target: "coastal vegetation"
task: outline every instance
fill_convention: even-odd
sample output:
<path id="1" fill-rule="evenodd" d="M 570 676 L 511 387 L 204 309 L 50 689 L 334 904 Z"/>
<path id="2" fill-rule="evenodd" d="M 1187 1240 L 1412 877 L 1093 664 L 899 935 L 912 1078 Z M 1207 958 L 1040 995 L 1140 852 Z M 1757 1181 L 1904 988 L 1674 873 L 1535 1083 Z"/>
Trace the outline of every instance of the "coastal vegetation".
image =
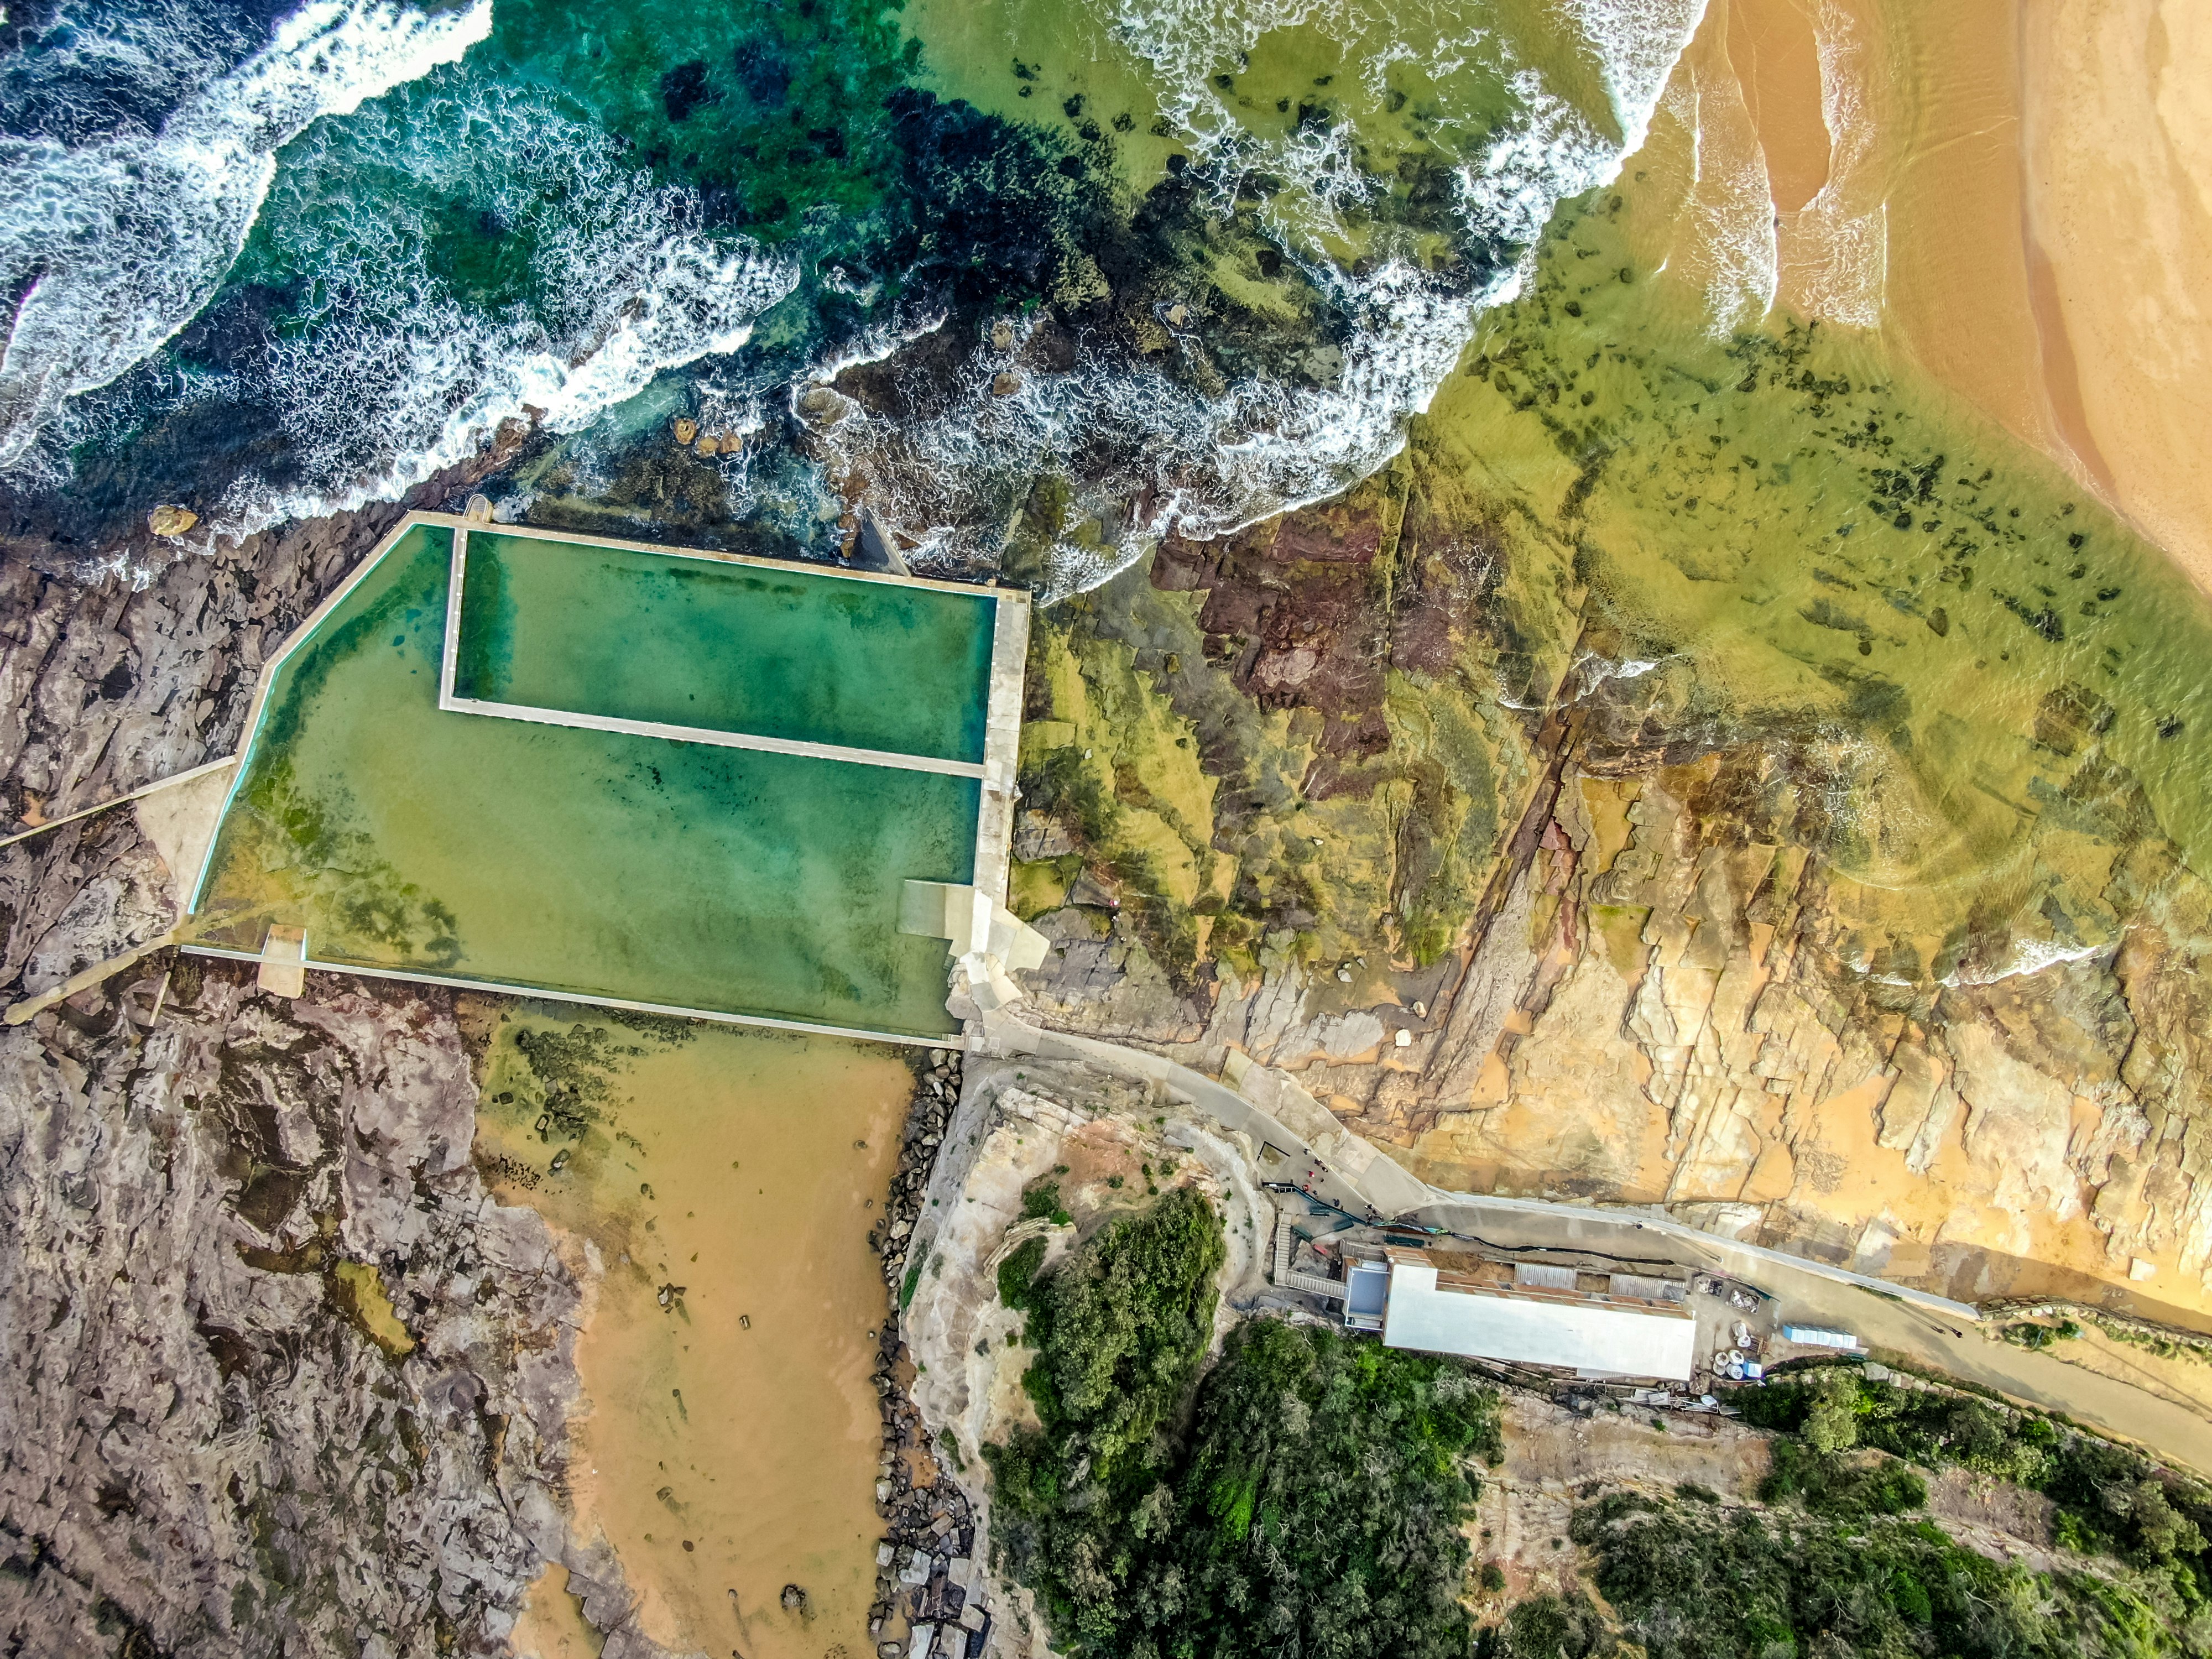
<path id="1" fill-rule="evenodd" d="M 1000 1567 L 1036 1590 L 1056 1644 L 1087 1654 L 1176 1659 L 1280 1653 L 1289 1639 L 1316 1659 L 1378 1654 L 1459 1659 L 1472 1641 L 1472 1621 L 1460 1601 L 1468 1567 L 1462 1526 L 1479 1486 L 1471 1465 L 1499 1447 L 1495 1394 L 1455 1361 L 1389 1351 L 1319 1328 L 1261 1317 L 1238 1324 L 1200 1380 L 1214 1325 L 1214 1278 L 1224 1255 L 1220 1220 L 1202 1196 L 1177 1188 L 1140 1213 L 1116 1217 L 1060 1264 L 1025 1286 L 1000 1279 L 1027 1310 L 1027 1339 L 1038 1352 L 1025 1380 L 1041 1423 L 987 1450 L 995 1481 Z"/>
<path id="2" fill-rule="evenodd" d="M 1582 1659 L 1633 1641 L 1650 1659 L 1763 1659 L 1785 1655 L 2136 1655 L 2212 1652 L 2212 1584 L 2201 1522 L 2212 1517 L 2203 1489 L 2130 1451 L 2043 1418 L 1943 1390 L 1906 1389 L 1832 1366 L 1736 1394 L 1747 1421 L 1778 1432 L 1757 1504 L 1727 1503 L 1705 1488 L 1685 1485 L 1671 1495 L 1587 1488 L 1569 1532 L 1586 1553 L 1586 1580 L 1613 1618 L 1601 1617 L 1589 1599 L 1529 1597 L 1483 1637 L 1483 1650 L 1501 1659 Z M 1924 1474 L 1951 1465 L 2049 1498 L 2061 1565 L 2050 1570 L 1995 1560 L 1962 1543 L 1927 1515 Z"/>
<path id="3" fill-rule="evenodd" d="M 1507 1588 L 1498 1562 L 1471 1560 L 1468 1539 L 1482 1466 L 1504 1452 L 1496 1392 L 1458 1361 L 1388 1349 L 1325 1328 L 1261 1316 L 1231 1328 L 1209 1368 L 1221 1225 L 1204 1198 L 1179 1189 L 1139 1213 L 1120 1215 L 1049 1268 L 1043 1239 L 1028 1239 L 998 1270 L 1000 1299 L 1024 1313 L 1037 1424 L 985 1450 L 995 1484 L 999 1567 L 1036 1591 L 1056 1646 L 1088 1655 L 1219 1659 L 1278 1651 L 1293 1632 L 1305 1654 L 1479 1655 L 1484 1659 L 1778 1659 L 1778 1656 L 2131 1656 L 2212 1653 L 2212 1495 L 2136 1453 L 2046 1418 L 1956 1393 L 1868 1380 L 1852 1367 L 1820 1367 L 1736 1395 L 1748 1421 L 1777 1437 L 1754 1502 L 1686 1481 L 1669 1493 L 1593 1484 L 1582 1489 L 1567 1536 L 1579 1550 L 1577 1589 L 1524 1596 L 1480 1629 L 1469 1610 Z M 1927 1513 L 1930 1481 L 1950 1466 L 2047 1498 L 2057 1550 L 2051 1562 L 1993 1560 Z M 1048 1182 L 1026 1206 L 1043 1216 L 1057 1197 Z"/>
<path id="4" fill-rule="evenodd" d="M 1976 1553 L 1926 1520 L 1864 1515 L 1849 1520 L 1789 1510 L 1761 1510 L 1618 1491 L 1577 1511 L 1570 1535 L 1595 1558 L 1589 1580 L 1619 1620 L 1619 1632 L 1651 1659 L 1769 1659 L 1777 1655 L 2130 1656 L 2171 1650 L 2169 1632 L 2141 1596 L 2121 1583 L 2087 1573 L 2039 1574 Z M 1491 1650 L 1515 1659 L 1551 1659 L 1613 1650 L 1613 1636 L 1579 1607 L 1565 1617 L 1557 1604 L 1516 1607 Z"/>
<path id="5" fill-rule="evenodd" d="M 1855 1448 L 1931 1470 L 1954 1465 L 2040 1493 L 2055 1505 L 2052 1531 L 2058 1543 L 2079 1553 L 2108 1558 L 2139 1569 L 2170 1591 L 2172 1609 L 2193 1612 L 2212 1607 L 2212 1489 L 2124 1447 L 2039 1415 L 1948 1391 L 1900 1389 L 1889 1382 L 1869 1381 L 1846 1367 L 1829 1367 L 1739 1395 L 1747 1421 L 1783 1432 L 1769 1488 L 1775 1497 L 1804 1496 L 1816 1507 Z"/>

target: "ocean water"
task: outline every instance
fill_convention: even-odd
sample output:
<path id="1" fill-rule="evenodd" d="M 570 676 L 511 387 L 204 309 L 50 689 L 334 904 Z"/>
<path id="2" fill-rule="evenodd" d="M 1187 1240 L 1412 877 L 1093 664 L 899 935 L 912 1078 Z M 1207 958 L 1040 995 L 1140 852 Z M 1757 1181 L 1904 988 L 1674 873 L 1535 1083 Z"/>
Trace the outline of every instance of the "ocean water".
<path id="1" fill-rule="evenodd" d="M 1559 199 L 1609 179 L 1650 119 L 1700 0 L 1431 0 L 1389 9 L 1355 0 L 1003 0 L 972 4 L 676 0 L 648 9 L 540 0 L 214 5 L 168 0 L 55 0 L 0 25 L 0 276 L 13 307 L 0 374 L 0 501 L 14 539 L 88 558 L 158 501 L 192 506 L 209 537 L 396 493 L 477 451 L 503 420 L 530 420 L 556 438 L 561 477 L 606 481 L 676 412 L 752 441 L 713 468 L 728 533 L 803 551 L 834 547 L 842 507 L 862 495 L 927 564 L 951 572 L 1025 559 L 1058 591 L 1100 579 L 1170 526 L 1204 534 L 1336 491 L 1384 461 L 1454 364 L 1480 314 L 1516 290 L 1524 254 Z M 925 409 L 819 412 L 808 386 L 939 330 L 951 370 Z M 1049 316 L 1066 336 L 1025 354 Z"/>
<path id="2" fill-rule="evenodd" d="M 1819 28 L 1828 183 L 1777 233 L 1750 137 L 1706 98 L 1699 0 L 739 0 L 633 9 L 566 0 L 200 4 L 168 0 L 53 0 L 0 30 L 0 270 L 14 307 L 0 372 L 0 504 L 10 546 L 91 562 L 158 501 L 191 506 L 203 526 L 150 556 L 189 558 L 210 538 L 397 492 L 476 453 L 502 421 L 534 422 L 543 438 L 486 485 L 503 516 L 787 555 L 832 555 L 866 511 L 935 574 L 1011 574 L 1054 597 L 1103 580 L 1171 530 L 1201 538 L 1340 491 L 1401 453 L 1410 429 L 1461 432 L 1468 492 L 1542 500 L 1551 470 L 1586 476 L 1547 533 L 1613 551 L 1609 600 L 1673 650 L 1645 689 L 1737 732 L 1815 713 L 1843 735 L 1820 811 L 1856 824 L 1869 894 L 1958 888 L 1964 908 L 2041 915 L 2054 869 L 2088 896 L 2027 933 L 2055 952 L 2111 939 L 2109 827 L 2060 849 L 2040 757 L 2088 739 L 2142 780 L 2158 823 L 2193 865 L 2212 819 L 2212 729 L 2194 705 L 2207 618 L 2151 549 L 2038 460 L 1928 396 L 1862 326 L 1879 320 L 1884 234 L 1865 156 L 1877 65 L 1848 30 Z M 1786 359 L 1844 395 L 1730 392 L 1749 364 Z M 1794 299 L 1828 319 L 1809 356 L 1771 307 Z M 1782 256 L 1813 243 L 1844 252 L 1808 276 Z M 1805 410 L 1858 400 L 1856 434 Z M 674 418 L 697 422 L 714 453 L 675 447 Z M 1931 482 L 1898 483 L 1905 432 Z M 1516 418 L 1474 416 L 1476 386 Z"/>

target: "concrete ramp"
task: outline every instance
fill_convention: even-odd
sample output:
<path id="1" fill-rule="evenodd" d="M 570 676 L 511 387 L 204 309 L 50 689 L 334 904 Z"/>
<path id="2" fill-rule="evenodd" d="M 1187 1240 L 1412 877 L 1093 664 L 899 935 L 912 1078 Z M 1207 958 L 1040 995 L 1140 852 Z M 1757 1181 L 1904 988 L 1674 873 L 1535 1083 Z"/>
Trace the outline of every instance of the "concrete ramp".
<path id="1" fill-rule="evenodd" d="M 1010 976 L 1012 972 L 1035 969 L 1042 964 L 1050 945 L 1045 937 L 1017 917 L 997 898 L 976 886 L 908 879 L 902 886 L 899 929 L 906 933 L 947 939 L 964 975 L 969 993 L 980 1007 L 991 1012 L 1020 1000 L 1021 990 Z"/>

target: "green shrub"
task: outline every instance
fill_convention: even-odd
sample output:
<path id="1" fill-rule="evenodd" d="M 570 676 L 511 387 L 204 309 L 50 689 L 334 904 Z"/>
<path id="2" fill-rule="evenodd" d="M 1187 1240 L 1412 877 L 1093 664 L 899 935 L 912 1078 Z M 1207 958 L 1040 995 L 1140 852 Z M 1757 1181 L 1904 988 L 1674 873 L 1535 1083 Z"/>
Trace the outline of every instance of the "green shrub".
<path id="1" fill-rule="evenodd" d="M 1587 1601 L 1544 1595 L 1517 1603 L 1494 1639 L 1483 1645 L 1497 1659 L 1579 1659 L 1593 1651 L 1603 1634 L 1603 1625 Z"/>
<path id="2" fill-rule="evenodd" d="M 1047 1253 L 1048 1241 L 1040 1236 L 1025 1240 L 1001 1262 L 996 1275 L 1000 1299 L 1007 1308 L 1025 1311 L 1030 1306 L 1029 1291 Z"/>
<path id="3" fill-rule="evenodd" d="M 1815 1431 L 1832 1442 L 1847 1431 L 1859 1444 L 1929 1468 L 1954 1463 L 2044 1493 L 2057 1504 L 2053 1535 L 2064 1548 L 2114 1558 L 2147 1575 L 2136 1588 L 2170 1621 L 2212 1616 L 2212 1494 L 2199 1482 L 2160 1468 L 2129 1449 L 2062 1427 L 2046 1418 L 1943 1391 L 1908 1389 L 1867 1380 L 1850 1367 L 1833 1365 L 1735 1395 L 1747 1421 L 1790 1437 L 1776 1444 L 1773 1470 L 1761 1492 L 1837 1518 L 1901 1513 L 1920 1502 L 1893 1465 L 1880 1486 L 1870 1484 L 1872 1466 L 1821 1457 L 1814 1447 Z"/>
<path id="4" fill-rule="evenodd" d="M 1215 1278 L 1225 1254 L 1219 1220 L 1202 1195 L 1185 1189 L 1166 1194 L 1149 1211 L 1119 1218 L 1028 1289 L 1030 1335 L 1040 1353 L 1025 1380 L 1043 1425 L 986 1450 L 995 1476 L 1001 1565 L 1036 1590 L 1059 1648 L 1149 1659 L 1224 1659 L 1296 1651 L 1304 1659 L 1466 1659 L 1473 1632 L 1458 1596 L 1466 1582 L 1468 1547 L 1460 1531 L 1477 1489 L 1464 1464 L 1498 1448 L 1495 1395 L 1455 1361 L 1390 1351 L 1329 1331 L 1262 1319 L 1239 1325 L 1202 1385 L 1196 1379 L 1211 1335 Z"/>
<path id="5" fill-rule="evenodd" d="M 1814 1512 L 1844 1519 L 1899 1515 L 1925 1506 L 1925 1481 L 1912 1468 L 1893 1457 L 1881 1456 L 1870 1462 L 1820 1453 L 1808 1444 L 1786 1439 L 1775 1443 L 1770 1472 L 1759 1488 L 1759 1497 L 1769 1503 L 1795 1499 Z"/>
<path id="6" fill-rule="evenodd" d="M 1048 1218 L 1056 1224 L 1067 1225 L 1073 1218 L 1060 1204 L 1060 1188 L 1057 1181 L 1041 1180 L 1031 1183 L 1023 1191 L 1023 1218 Z"/>
<path id="7" fill-rule="evenodd" d="M 1705 1504 L 1620 1501 L 1618 1494 L 1576 1512 L 1572 1535 L 1595 1553 L 1595 1586 L 1648 1659 L 1765 1659 L 1927 1655 L 2043 1659 L 2089 1656 L 2136 1656 L 2172 1650 L 2155 1613 L 2137 1589 L 2081 1575 L 2039 1576 L 1963 1548 L 1928 1522 L 1886 1517 L 1846 1522 L 1790 1511 L 1718 1510 Z"/>

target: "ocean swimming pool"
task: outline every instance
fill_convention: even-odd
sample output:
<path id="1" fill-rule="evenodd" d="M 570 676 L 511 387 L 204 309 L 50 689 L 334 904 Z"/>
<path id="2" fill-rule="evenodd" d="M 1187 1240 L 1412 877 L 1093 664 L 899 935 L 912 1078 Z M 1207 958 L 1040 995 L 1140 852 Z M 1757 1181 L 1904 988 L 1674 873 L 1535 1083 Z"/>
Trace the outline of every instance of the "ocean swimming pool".
<path id="1" fill-rule="evenodd" d="M 895 1038 L 946 1036 L 946 942 L 899 931 L 905 881 L 1003 883 L 1005 805 L 988 796 L 1009 787 L 1027 596 L 785 563 L 590 542 L 415 514 L 265 672 L 240 769 L 197 890 L 186 938 L 198 950 L 257 955 L 271 924 L 304 927 L 312 964 Z M 461 691 L 499 693 L 503 719 L 441 701 L 445 678 Z M 696 727 L 696 740 L 604 726 Z"/>
<path id="2" fill-rule="evenodd" d="M 747 563 L 476 529 L 465 537 L 464 590 L 453 658 L 453 694 L 460 699 L 613 717 L 633 722 L 754 735 L 980 765 L 984 758 L 986 700 L 997 590 L 835 577 L 799 564 Z"/>

